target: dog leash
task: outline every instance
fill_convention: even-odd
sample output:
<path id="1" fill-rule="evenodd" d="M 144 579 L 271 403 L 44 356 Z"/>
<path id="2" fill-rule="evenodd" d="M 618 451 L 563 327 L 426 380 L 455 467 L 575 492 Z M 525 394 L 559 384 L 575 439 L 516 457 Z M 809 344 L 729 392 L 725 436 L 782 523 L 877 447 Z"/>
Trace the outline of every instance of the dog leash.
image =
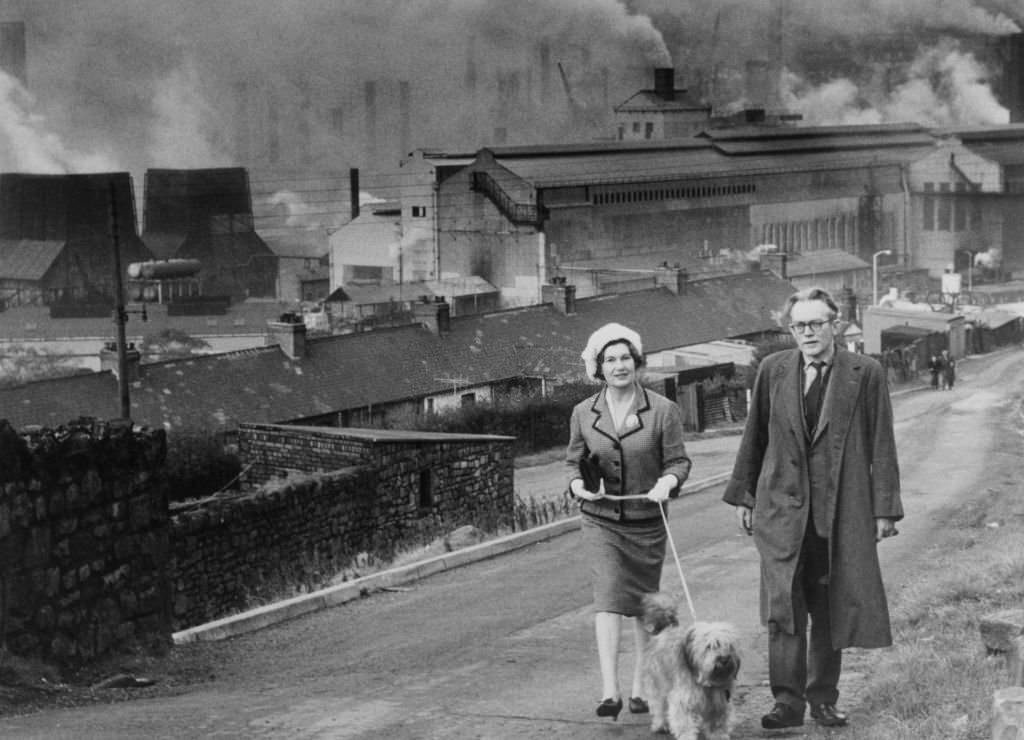
<path id="1" fill-rule="evenodd" d="M 667 537 L 682 585 L 685 597 L 692 617 L 694 622 L 698 621 L 696 613 L 689 589 L 684 574 L 681 563 L 668 522 L 666 508 L 663 502 L 658 502 L 658 506 L 665 529 Z M 612 495 L 606 494 L 605 499 L 613 500 L 647 499 L 648 497 L 644 494 L 628 495 Z"/>

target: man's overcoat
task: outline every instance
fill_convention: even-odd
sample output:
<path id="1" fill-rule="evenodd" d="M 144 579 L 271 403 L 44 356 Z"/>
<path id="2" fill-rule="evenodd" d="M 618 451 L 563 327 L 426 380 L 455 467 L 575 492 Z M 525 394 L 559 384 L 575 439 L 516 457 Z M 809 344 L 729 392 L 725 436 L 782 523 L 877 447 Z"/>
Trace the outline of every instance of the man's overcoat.
<path id="1" fill-rule="evenodd" d="M 731 480 L 724 496 L 725 502 L 754 509 L 753 537 L 761 557 L 761 620 L 792 634 L 794 630 L 792 591 L 796 565 L 807 526 L 810 507 L 812 470 L 819 470 L 815 500 L 823 504 L 830 536 L 830 607 L 833 647 L 883 647 L 892 643 L 888 610 L 877 553 L 875 518 L 903 518 L 891 404 L 883 367 L 874 359 L 840 349 L 836 351 L 817 429 L 811 435 L 803 418 L 802 356 L 798 348 L 775 353 L 764 359 L 759 368 L 744 433 Z"/>

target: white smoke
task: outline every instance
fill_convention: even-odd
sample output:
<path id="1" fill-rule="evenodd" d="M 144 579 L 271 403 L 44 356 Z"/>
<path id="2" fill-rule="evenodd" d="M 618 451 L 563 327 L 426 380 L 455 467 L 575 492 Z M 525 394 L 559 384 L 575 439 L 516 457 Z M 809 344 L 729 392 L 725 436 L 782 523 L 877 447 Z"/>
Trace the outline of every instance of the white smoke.
<path id="1" fill-rule="evenodd" d="M 59 136 L 49 128 L 46 119 L 40 114 L 33 112 L 34 100 L 18 81 L 4 72 L 0 72 L 0 170 L 45 174 L 68 174 L 117 170 L 114 158 L 106 153 L 85 153 L 75 151 L 67 147 Z"/>
<path id="2" fill-rule="evenodd" d="M 930 126 L 1004 124 L 1009 121 L 1009 111 L 996 100 L 988 81 L 988 74 L 971 53 L 961 52 L 954 42 L 947 41 L 934 48 L 923 50 L 903 73 L 903 80 L 888 90 L 862 86 L 848 79 L 836 79 L 817 86 L 809 85 L 795 73 L 787 73 L 783 79 L 782 93 L 784 106 L 802 115 L 806 124 L 866 124 L 912 122 Z"/>
<path id="3" fill-rule="evenodd" d="M 215 108 L 208 103 L 201 93 L 202 87 L 200 75 L 195 64 L 187 62 L 156 82 L 152 103 L 154 118 L 150 132 L 149 159 L 153 167 L 198 168 L 229 166 L 233 162 L 225 150 L 225 143 L 220 132 L 224 126 L 214 126 L 219 117 Z"/>

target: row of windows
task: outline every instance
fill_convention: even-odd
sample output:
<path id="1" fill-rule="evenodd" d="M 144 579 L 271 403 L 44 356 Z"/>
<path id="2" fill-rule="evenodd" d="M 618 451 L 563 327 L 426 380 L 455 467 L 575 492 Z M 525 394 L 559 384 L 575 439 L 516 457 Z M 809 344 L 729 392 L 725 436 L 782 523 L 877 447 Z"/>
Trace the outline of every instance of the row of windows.
<path id="1" fill-rule="evenodd" d="M 597 192 L 592 195 L 594 205 L 644 202 L 665 200 L 702 198 L 748 194 L 756 192 L 756 183 L 724 183 L 679 187 L 657 188 L 638 190 L 603 192 Z"/>
<path id="2" fill-rule="evenodd" d="M 981 208 L 979 202 L 962 198 L 944 196 L 941 194 L 961 194 L 969 191 L 967 184 L 962 182 L 955 183 L 952 187 L 950 183 L 939 183 L 937 189 L 935 183 L 927 182 L 923 184 L 925 193 L 922 203 L 922 228 L 926 231 L 950 231 L 959 232 L 977 229 L 981 227 Z M 927 193 L 937 193 L 937 196 L 931 196 Z"/>

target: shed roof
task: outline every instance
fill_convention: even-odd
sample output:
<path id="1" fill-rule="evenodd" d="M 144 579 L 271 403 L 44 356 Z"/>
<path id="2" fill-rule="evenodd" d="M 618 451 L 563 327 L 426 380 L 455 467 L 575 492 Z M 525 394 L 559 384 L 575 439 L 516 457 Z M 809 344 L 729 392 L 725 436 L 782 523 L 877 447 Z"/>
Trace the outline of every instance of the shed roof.
<path id="1" fill-rule="evenodd" d="M 824 250 L 809 251 L 789 256 L 787 263 L 787 274 L 793 277 L 804 277 L 862 269 L 868 269 L 872 266 L 855 255 L 840 249 L 828 249 Z"/>
<path id="2" fill-rule="evenodd" d="M 37 281 L 42 279 L 66 245 L 66 241 L 58 240 L 0 239 L 0 279 L 30 281 Z"/>

